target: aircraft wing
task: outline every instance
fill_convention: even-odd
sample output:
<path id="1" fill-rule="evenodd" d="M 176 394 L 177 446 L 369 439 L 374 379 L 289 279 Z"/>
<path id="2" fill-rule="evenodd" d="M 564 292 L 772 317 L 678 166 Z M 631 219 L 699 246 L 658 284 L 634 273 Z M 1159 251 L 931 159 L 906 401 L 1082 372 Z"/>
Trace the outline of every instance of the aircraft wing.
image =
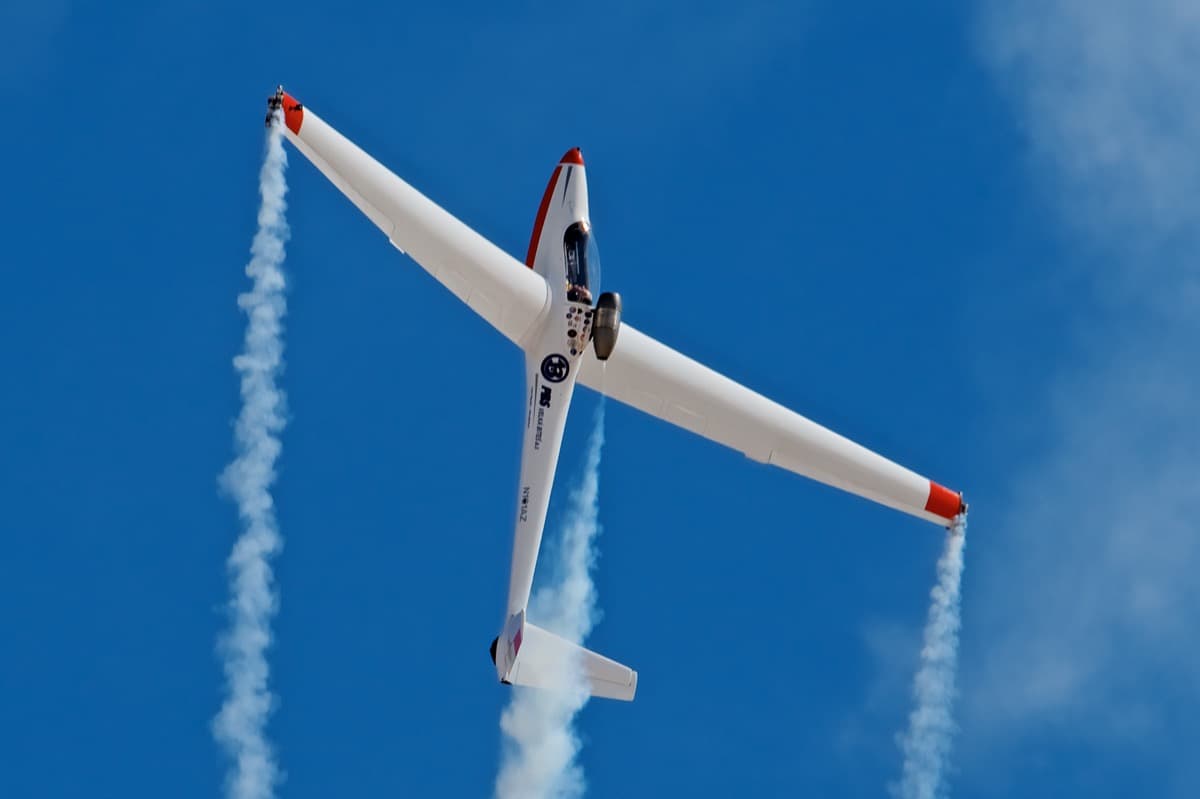
<path id="1" fill-rule="evenodd" d="M 588 347 L 581 363 L 579 382 L 611 398 L 741 452 L 753 460 L 772 464 L 946 527 L 965 508 L 961 496 L 833 432 L 718 373 L 622 322 L 614 351 L 608 360 L 602 363 Z"/>
<path id="2" fill-rule="evenodd" d="M 285 92 L 279 95 L 288 139 L 383 232 L 396 247 L 406 253 L 449 290 L 512 341 L 520 345 L 549 304 L 549 291 L 544 279 L 417 191 Z"/>

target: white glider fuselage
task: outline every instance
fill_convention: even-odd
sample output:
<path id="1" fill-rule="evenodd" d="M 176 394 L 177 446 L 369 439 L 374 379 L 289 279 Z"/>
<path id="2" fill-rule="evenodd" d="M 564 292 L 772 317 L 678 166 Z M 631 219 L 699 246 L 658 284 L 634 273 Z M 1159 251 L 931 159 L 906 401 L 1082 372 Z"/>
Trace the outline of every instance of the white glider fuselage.
<path id="1" fill-rule="evenodd" d="M 496 667 L 501 679 L 507 681 L 515 661 L 544 529 L 566 421 L 578 373 L 578 362 L 589 343 L 593 310 L 590 300 L 598 287 L 594 249 L 591 245 L 585 169 L 578 150 L 570 150 L 553 173 L 537 215 L 526 264 L 544 278 L 550 290 L 549 310 L 539 328 L 533 331 L 526 347 L 526 409 L 505 628 L 497 646 Z"/>

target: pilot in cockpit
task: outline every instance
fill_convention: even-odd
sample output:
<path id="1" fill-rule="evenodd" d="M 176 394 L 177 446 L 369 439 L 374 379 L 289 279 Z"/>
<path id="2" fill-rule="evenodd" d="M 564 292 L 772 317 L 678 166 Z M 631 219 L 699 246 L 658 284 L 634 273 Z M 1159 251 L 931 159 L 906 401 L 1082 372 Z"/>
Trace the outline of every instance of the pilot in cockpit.
<path id="1" fill-rule="evenodd" d="M 586 287 L 578 286 L 567 283 L 567 296 L 569 301 L 582 303 L 592 305 L 592 298 L 591 294 Z"/>
<path id="2" fill-rule="evenodd" d="M 567 283 L 567 296 L 569 301 L 592 304 L 592 295 L 589 289 L 588 260 L 588 245 L 590 234 L 590 229 L 586 222 L 577 222 L 568 227 L 564 235 L 564 253 Z"/>

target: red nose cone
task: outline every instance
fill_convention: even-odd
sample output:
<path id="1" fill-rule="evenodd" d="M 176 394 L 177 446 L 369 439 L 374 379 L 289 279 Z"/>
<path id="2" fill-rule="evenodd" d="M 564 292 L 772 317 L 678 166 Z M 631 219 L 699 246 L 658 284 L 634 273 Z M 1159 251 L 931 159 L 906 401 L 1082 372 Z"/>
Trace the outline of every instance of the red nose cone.
<path id="1" fill-rule="evenodd" d="M 584 165 L 582 154 L 580 149 L 577 147 L 566 152 L 559 163 L 574 164 L 582 166 Z"/>
<path id="2" fill-rule="evenodd" d="M 283 107 L 286 125 L 292 133 L 298 135 L 303 121 L 303 106 L 289 94 L 283 93 Z"/>

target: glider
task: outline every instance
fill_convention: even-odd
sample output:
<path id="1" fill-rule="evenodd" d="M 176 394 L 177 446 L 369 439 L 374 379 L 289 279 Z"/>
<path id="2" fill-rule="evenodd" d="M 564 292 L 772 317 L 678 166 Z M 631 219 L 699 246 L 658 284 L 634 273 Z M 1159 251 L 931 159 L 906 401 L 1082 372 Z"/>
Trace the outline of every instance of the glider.
<path id="1" fill-rule="evenodd" d="M 280 87 L 269 100 L 267 124 L 281 118 L 287 139 L 405 253 L 525 353 L 527 406 L 507 607 L 502 631 L 490 648 L 500 682 L 563 690 L 564 663 L 577 659 L 591 695 L 631 701 L 638 685 L 636 671 L 537 627 L 525 617 L 569 406 L 577 383 L 765 463 L 771 464 L 946 527 L 967 508 L 961 496 L 803 417 L 674 350 L 621 320 L 621 298 L 613 292 L 598 293 L 598 263 L 589 215 L 586 168 L 579 148 L 568 150 L 553 171 L 538 209 L 525 263 L 517 261 L 384 167 Z"/>

